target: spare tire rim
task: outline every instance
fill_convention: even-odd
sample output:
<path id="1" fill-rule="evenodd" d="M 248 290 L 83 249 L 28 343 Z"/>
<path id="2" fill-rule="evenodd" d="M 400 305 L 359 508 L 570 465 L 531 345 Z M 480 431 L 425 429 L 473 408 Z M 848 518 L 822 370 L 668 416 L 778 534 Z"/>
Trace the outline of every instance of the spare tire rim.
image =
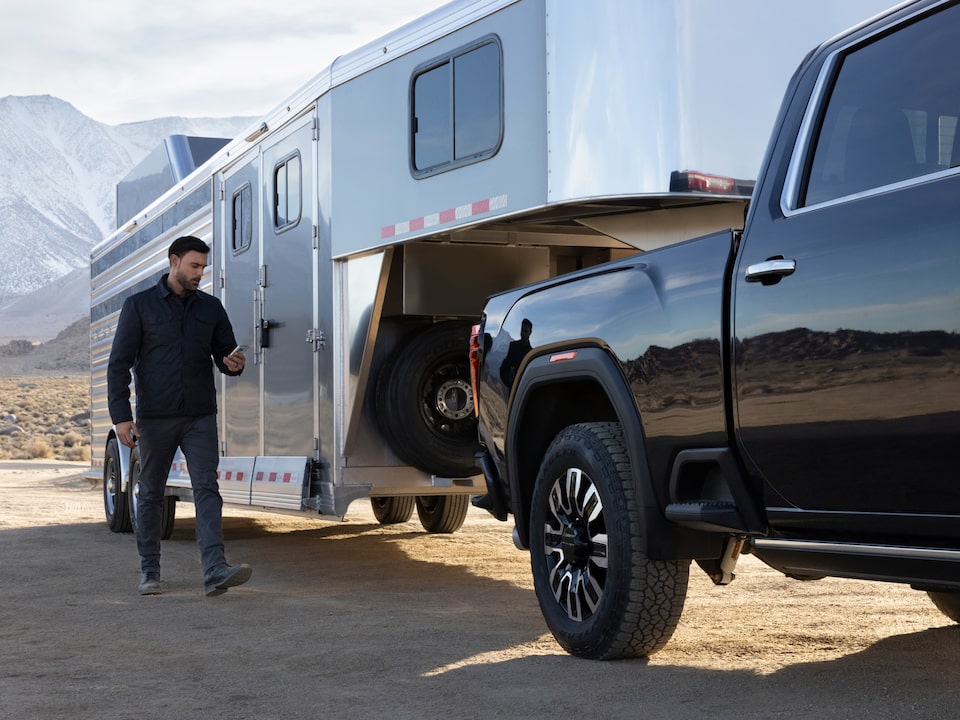
<path id="1" fill-rule="evenodd" d="M 440 384 L 435 393 L 435 405 L 442 417 L 452 421 L 459 421 L 469 417 L 473 412 L 472 388 L 469 383 L 459 378 L 447 379 Z"/>

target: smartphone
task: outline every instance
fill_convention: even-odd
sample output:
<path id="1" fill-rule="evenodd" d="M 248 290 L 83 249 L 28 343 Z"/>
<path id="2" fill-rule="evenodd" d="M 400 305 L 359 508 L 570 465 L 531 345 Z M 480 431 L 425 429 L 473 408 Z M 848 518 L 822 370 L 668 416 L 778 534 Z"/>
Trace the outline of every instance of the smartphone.
<path id="1" fill-rule="evenodd" d="M 236 353 L 245 351 L 248 347 L 244 345 L 239 345 L 231 351 L 228 356 L 230 356 L 236 354 Z"/>

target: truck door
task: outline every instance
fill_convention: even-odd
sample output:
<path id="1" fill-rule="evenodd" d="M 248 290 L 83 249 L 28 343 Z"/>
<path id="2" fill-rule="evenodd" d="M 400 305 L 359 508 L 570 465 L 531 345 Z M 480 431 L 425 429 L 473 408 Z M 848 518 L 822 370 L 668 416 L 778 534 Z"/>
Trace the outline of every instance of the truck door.
<path id="1" fill-rule="evenodd" d="M 846 525 L 854 535 L 861 523 L 896 534 L 908 512 L 960 516 L 960 484 L 955 479 L 960 460 L 960 202 L 960 135 L 957 131 L 960 93 L 960 67 L 955 39 L 960 31 L 960 7 L 953 7 L 842 55 L 834 78 L 822 77 L 817 86 L 831 90 L 818 109 L 812 102 L 805 121 L 785 115 L 792 128 L 811 126 L 808 143 L 800 132 L 782 197 L 756 199 L 736 268 L 733 305 L 735 410 L 740 443 L 763 482 L 772 523 L 802 523 L 807 533 L 816 529 L 819 514 L 848 513 Z M 773 157 L 791 154 L 782 132 Z M 931 517 L 930 532 L 946 531 Z M 954 521 L 948 534 L 960 533 Z"/>
<path id="2" fill-rule="evenodd" d="M 262 215 L 264 222 L 256 343 L 262 365 L 263 401 L 263 454 L 281 456 L 312 456 L 314 451 L 314 345 L 306 340 L 314 325 L 316 259 L 314 248 L 315 207 L 313 119 L 309 116 L 286 133 L 265 143 L 262 162 Z"/>

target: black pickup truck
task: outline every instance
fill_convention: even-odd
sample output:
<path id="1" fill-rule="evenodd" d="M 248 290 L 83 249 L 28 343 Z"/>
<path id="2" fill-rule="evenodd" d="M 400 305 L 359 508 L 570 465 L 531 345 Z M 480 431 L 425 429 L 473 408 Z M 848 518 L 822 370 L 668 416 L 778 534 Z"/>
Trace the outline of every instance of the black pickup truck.
<path id="1" fill-rule="evenodd" d="M 718 584 L 729 583 L 739 554 L 748 553 L 798 581 L 834 576 L 904 583 L 927 593 L 941 611 L 960 622 L 960 132 L 960 7 L 957 2 L 925 1 L 902 5 L 823 44 L 808 55 L 789 84 L 742 229 L 722 232 L 562 276 L 491 297 L 470 342 L 486 494 L 474 502 L 502 520 L 513 514 L 515 543 L 530 552 L 536 594 L 548 626 L 562 647 L 577 656 L 604 659 L 649 655 L 668 642 L 681 616 L 692 559 Z"/>

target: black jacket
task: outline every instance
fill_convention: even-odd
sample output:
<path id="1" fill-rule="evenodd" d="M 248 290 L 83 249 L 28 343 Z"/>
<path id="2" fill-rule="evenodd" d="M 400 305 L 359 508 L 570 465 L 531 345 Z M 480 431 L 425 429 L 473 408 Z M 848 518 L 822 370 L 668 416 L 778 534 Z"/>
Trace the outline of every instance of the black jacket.
<path id="1" fill-rule="evenodd" d="M 134 373 L 137 417 L 201 416 L 216 413 L 216 393 L 212 368 L 214 361 L 222 373 L 233 375 L 221 362 L 236 346 L 235 336 L 226 312 L 218 299 L 200 291 L 188 295 L 184 302 L 170 290 L 165 273 L 156 286 L 127 298 L 122 308 L 109 359 L 107 376 L 109 412 L 114 424 L 133 419 L 130 402 L 130 370 Z"/>

